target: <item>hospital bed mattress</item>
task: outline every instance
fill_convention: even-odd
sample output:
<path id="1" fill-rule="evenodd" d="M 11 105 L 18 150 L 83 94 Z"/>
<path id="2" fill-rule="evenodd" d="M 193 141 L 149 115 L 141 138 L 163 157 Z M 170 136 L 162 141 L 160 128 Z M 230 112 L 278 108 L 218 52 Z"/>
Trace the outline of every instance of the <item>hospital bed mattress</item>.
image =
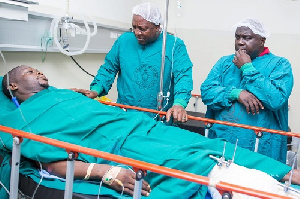
<path id="1" fill-rule="evenodd" d="M 38 184 L 30 178 L 20 174 L 19 177 L 19 199 L 31 199 L 36 188 Z M 34 196 L 35 199 L 63 199 L 64 197 L 64 191 L 46 187 L 41 185 L 40 185 L 37 190 Z M 72 199 L 97 199 L 97 196 L 93 195 L 88 195 L 73 193 Z M 114 199 L 114 197 L 106 196 L 101 196 L 98 198 L 103 199 Z"/>
<path id="2" fill-rule="evenodd" d="M 37 190 L 36 189 L 37 188 L 38 184 L 33 180 L 32 179 L 21 174 L 19 174 L 19 188 L 18 199 L 32 199 L 33 193 L 35 199 L 63 199 L 64 197 L 64 191 L 56 189 L 50 188 L 40 185 L 39 186 Z M 72 199 L 97 199 L 97 195 L 90 195 L 73 193 Z M 102 199 L 116 199 L 114 198 L 115 197 L 102 195 L 98 198 Z M 3 158 L 0 154 L 0 165 L 2 164 Z M 34 195 L 35 189 L 37 191 Z"/>

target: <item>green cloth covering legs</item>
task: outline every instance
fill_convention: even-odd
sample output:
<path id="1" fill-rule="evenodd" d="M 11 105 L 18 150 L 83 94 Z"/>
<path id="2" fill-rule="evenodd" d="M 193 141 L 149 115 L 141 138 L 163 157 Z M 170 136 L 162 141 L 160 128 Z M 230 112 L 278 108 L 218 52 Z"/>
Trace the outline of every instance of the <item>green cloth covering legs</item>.
<path id="1" fill-rule="evenodd" d="M 206 176 L 216 163 L 208 155 L 222 156 L 224 141 L 220 139 L 211 140 L 200 135 L 175 127 L 168 127 L 147 117 L 143 113 L 133 112 L 125 112 L 121 109 L 104 105 L 81 94 L 68 90 L 50 88 L 37 93 L 21 104 L 21 108 L 28 125 L 24 122 L 18 110 L 2 112 L 0 116 L 0 124 L 14 128 L 31 132 L 36 134 L 79 145 L 151 163 L 188 172 Z M 206 187 L 199 184 L 149 172 L 145 179 L 150 183 L 152 190 L 149 198 L 204 198 L 207 191 Z M 292 168 L 269 158 L 238 147 L 235 162 L 240 165 L 264 171 L 277 179 L 281 179 Z M 66 159 L 67 154 L 65 150 L 25 139 L 22 143 L 22 156 L 41 162 L 51 162 Z M 99 181 L 94 184 L 84 181 L 75 181 L 73 192 L 97 195 L 99 187 Z M 19 171 L 39 182 L 40 177 L 37 169 L 28 164 L 23 164 Z M 57 179 L 48 179 L 44 178 L 41 184 L 45 186 L 64 190 L 64 182 Z M 83 154 L 79 154 L 78 160 L 93 163 L 108 163 L 112 165 L 118 164 Z M 1 138 L 7 148 L 11 149 L 12 141 L 11 135 L 6 133 L 0 133 Z M 121 194 L 103 185 L 101 189 L 101 194 L 109 194 L 117 197 Z M 234 145 L 227 143 L 226 148 L 226 159 L 231 159 L 234 149 Z"/>

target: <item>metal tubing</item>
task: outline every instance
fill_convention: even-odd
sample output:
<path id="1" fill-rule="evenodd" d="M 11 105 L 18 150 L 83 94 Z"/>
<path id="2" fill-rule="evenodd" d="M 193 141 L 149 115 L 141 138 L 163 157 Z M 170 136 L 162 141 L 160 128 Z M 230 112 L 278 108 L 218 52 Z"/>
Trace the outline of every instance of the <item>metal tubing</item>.
<path id="1" fill-rule="evenodd" d="M 72 152 L 71 151 L 68 155 L 67 164 L 66 181 L 64 197 L 64 199 L 72 199 L 73 187 L 74 174 L 75 160 L 75 154 Z"/>
<path id="2" fill-rule="evenodd" d="M 208 137 L 209 131 L 209 130 L 212 126 L 213 125 L 209 123 L 205 123 L 205 137 Z"/>
<path id="3" fill-rule="evenodd" d="M 198 99 L 200 98 L 196 97 L 195 98 L 195 105 L 194 103 L 195 112 L 197 112 L 198 106 Z"/>
<path id="4" fill-rule="evenodd" d="M 264 134 L 260 131 L 255 130 L 256 138 L 256 140 L 254 152 L 257 152 L 258 150 L 259 144 L 259 140 L 263 135 Z"/>
<path id="5" fill-rule="evenodd" d="M 207 128 L 205 128 L 205 137 L 208 137 L 209 131 L 209 129 Z"/>
<path id="6" fill-rule="evenodd" d="M 258 150 L 259 142 L 259 138 L 256 138 L 255 147 L 254 152 L 257 152 Z"/>
<path id="7" fill-rule="evenodd" d="M 136 173 L 136 178 L 134 190 L 133 199 L 140 199 L 141 197 L 142 184 L 144 176 L 144 172 L 142 170 L 138 170 Z"/>
<path id="8" fill-rule="evenodd" d="M 162 54 L 161 70 L 160 73 L 160 90 L 157 97 L 157 106 L 159 112 L 162 108 L 163 106 L 163 84 L 164 74 L 165 56 L 166 40 L 167 32 L 168 14 L 168 12 L 169 0 L 166 0 L 165 14 L 165 18 L 163 30 L 163 37 Z"/>
<path id="9" fill-rule="evenodd" d="M 20 143 L 20 139 L 18 137 L 14 137 L 13 139 L 12 158 L 11 172 L 10 181 L 10 199 L 17 199 L 18 197 L 18 192 L 19 174 L 20 156 L 21 147 Z"/>

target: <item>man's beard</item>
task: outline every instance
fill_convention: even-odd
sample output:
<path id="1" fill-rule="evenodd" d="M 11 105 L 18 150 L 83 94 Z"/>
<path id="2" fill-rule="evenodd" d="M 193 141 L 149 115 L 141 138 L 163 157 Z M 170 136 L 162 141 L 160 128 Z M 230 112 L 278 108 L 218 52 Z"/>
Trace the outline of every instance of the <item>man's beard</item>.
<path id="1" fill-rule="evenodd" d="M 49 88 L 49 84 L 40 84 L 41 87 L 45 89 Z"/>

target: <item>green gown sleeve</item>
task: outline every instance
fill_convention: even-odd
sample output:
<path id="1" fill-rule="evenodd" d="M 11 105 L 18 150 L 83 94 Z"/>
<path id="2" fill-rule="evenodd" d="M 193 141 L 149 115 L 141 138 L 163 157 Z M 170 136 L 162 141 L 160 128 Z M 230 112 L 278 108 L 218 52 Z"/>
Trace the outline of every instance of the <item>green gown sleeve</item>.
<path id="1" fill-rule="evenodd" d="M 225 85 L 225 87 L 222 83 L 223 79 L 223 75 L 230 67 L 234 67 L 233 63 L 228 61 L 229 59 L 226 57 L 222 57 L 214 66 L 208 75 L 206 79 L 202 84 L 200 90 L 201 90 L 201 94 L 202 100 L 205 105 L 209 106 L 210 109 L 217 110 L 221 110 L 232 105 L 233 100 L 232 100 L 230 95 L 233 89 L 236 89 L 236 87 L 231 85 Z"/>
<path id="2" fill-rule="evenodd" d="M 264 71 L 270 71 L 270 74 L 263 74 L 256 70 L 254 61 L 251 68 L 251 66 L 243 70 L 243 74 L 242 76 L 245 86 L 246 90 L 252 93 L 262 102 L 264 106 L 273 111 L 280 109 L 287 101 L 291 93 L 293 85 L 293 76 L 292 72 L 291 65 L 287 59 L 283 58 L 278 59 L 274 58 L 270 61 L 273 63 L 265 66 L 269 68 Z"/>
<path id="3" fill-rule="evenodd" d="M 174 51 L 174 66 L 173 70 L 174 82 L 174 105 L 182 105 L 185 109 L 191 97 L 191 92 L 193 88 L 192 71 L 192 63 L 187 52 L 187 50 L 185 45 L 182 40 L 180 40 L 179 45 L 177 45 Z"/>
<path id="4" fill-rule="evenodd" d="M 114 44 L 109 52 L 106 56 L 103 65 L 101 65 L 94 79 L 90 85 L 90 89 L 97 92 L 99 96 L 102 96 L 107 95 L 112 85 L 117 74 L 120 70 L 120 65 L 118 53 L 119 51 L 119 45 L 121 38 L 121 36 Z"/>

